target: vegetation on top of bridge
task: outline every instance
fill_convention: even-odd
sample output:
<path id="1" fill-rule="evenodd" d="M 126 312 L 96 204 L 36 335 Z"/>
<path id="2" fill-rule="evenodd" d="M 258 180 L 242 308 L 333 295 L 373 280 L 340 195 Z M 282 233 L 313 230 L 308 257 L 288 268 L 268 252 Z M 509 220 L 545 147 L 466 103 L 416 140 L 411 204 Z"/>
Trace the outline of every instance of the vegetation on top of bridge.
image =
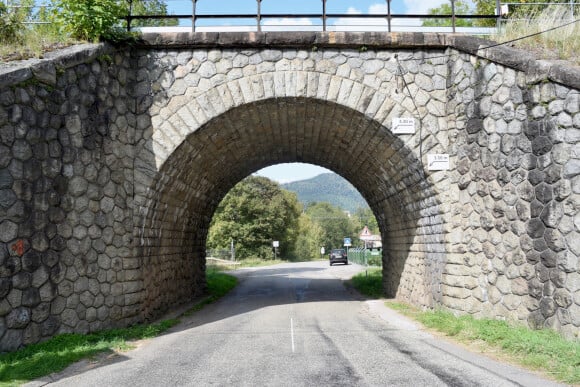
<path id="1" fill-rule="evenodd" d="M 127 33 L 128 22 L 119 22 L 132 17 L 131 25 L 135 27 L 152 26 L 175 26 L 178 22 L 177 15 L 170 15 L 164 0 L 105 0 L 101 2 L 69 0 L 46 0 L 43 6 L 36 5 L 35 0 L 10 1 L 11 7 L 7 7 L 4 1 L 0 2 L 0 62 L 24 59 L 43 56 L 46 52 L 83 42 L 104 39 L 116 41 L 137 38 L 137 33 Z M 509 9 L 509 15 L 501 15 L 501 27 L 493 37 L 496 41 L 505 42 L 531 50 L 539 59 L 564 59 L 579 63 L 578 56 L 580 41 L 576 38 L 580 33 L 579 22 L 547 33 L 543 32 L 560 26 L 567 20 L 573 19 L 579 12 L 580 5 L 571 4 L 568 0 L 522 0 L 516 3 L 500 3 Z M 477 0 L 470 15 L 459 15 L 455 18 L 450 17 L 450 9 L 465 11 L 465 0 L 455 0 L 453 8 L 449 3 L 430 10 L 428 15 L 415 15 L 423 21 L 423 26 L 434 26 L 451 25 L 453 19 L 463 24 L 478 26 L 485 25 L 495 25 L 497 16 L 493 15 L 493 19 L 479 18 L 486 14 L 496 13 L 497 4 L 496 0 Z M 384 21 L 386 15 L 368 14 L 345 15 L 344 21 L 354 17 L 370 20 L 379 18 Z M 414 15 L 399 15 L 410 18 Z M 529 38 L 520 39 L 529 35 L 534 35 Z M 197 18 L 206 17 L 197 14 Z M 555 4 L 552 8 L 547 4 Z"/>

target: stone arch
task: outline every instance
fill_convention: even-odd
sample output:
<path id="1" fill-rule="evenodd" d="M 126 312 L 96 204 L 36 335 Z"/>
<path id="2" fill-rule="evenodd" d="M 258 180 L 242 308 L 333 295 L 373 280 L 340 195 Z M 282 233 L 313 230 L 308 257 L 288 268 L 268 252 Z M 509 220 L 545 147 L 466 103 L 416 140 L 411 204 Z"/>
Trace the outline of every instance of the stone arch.
<path id="1" fill-rule="evenodd" d="M 384 284 L 389 295 L 397 295 L 417 304 L 430 306 L 441 300 L 440 280 L 445 260 L 444 218 L 440 209 L 441 195 L 423 169 L 416 136 L 396 137 L 388 128 L 392 116 L 412 116 L 409 100 L 393 81 L 390 88 L 379 89 L 342 77 L 316 72 L 288 71 L 277 73 L 259 74 L 225 83 L 197 95 L 192 90 L 171 98 L 153 119 L 151 136 L 143 142 L 136 164 L 136 196 L 139 245 L 136 254 L 143 259 L 143 302 L 146 315 L 154 315 L 169 305 L 180 302 L 200 292 L 204 285 L 205 240 L 213 212 L 225 194 L 240 180 L 263 167 L 277 163 L 299 161 L 320 165 L 337 172 L 359 189 L 377 216 L 383 239 L 389 247 L 384 254 Z M 436 147 L 436 139 L 431 137 L 431 148 Z M 422 119 L 433 117 L 425 110 Z"/>

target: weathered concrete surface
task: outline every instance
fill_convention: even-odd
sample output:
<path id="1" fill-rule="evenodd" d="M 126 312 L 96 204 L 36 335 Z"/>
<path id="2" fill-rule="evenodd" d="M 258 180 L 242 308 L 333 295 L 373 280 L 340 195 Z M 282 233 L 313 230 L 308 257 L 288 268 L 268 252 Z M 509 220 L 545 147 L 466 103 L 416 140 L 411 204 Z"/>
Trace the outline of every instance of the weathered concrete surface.
<path id="1" fill-rule="evenodd" d="M 385 288 L 389 294 L 424 307 L 441 305 L 457 312 L 519 320 L 534 326 L 549 326 L 575 336 L 580 326 L 580 155 L 579 70 L 536 60 L 513 49 L 494 47 L 480 39 L 435 34 L 320 33 L 267 33 L 147 34 L 139 47 L 128 50 L 93 44 L 49 59 L 0 69 L 0 349 L 8 350 L 63 332 L 85 332 L 149 319 L 203 292 L 207 228 L 218 202 L 240 179 L 265 166 L 283 162 L 306 161 L 335 170 L 358 188 L 377 216 L 386 247 L 383 259 Z M 414 117 L 418 123 L 415 134 L 395 135 L 391 130 L 393 117 Z M 426 163 L 428 154 L 449 154 L 452 165 L 449 171 L 429 171 Z"/>

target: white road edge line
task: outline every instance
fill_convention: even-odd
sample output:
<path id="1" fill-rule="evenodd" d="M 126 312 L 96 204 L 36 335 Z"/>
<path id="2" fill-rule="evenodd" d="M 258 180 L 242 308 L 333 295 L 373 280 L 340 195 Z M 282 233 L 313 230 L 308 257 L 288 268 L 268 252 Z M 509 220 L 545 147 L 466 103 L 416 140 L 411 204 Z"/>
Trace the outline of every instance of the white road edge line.
<path id="1" fill-rule="evenodd" d="M 296 352 L 295 351 L 294 331 L 293 324 L 293 318 L 290 319 L 291 331 L 291 337 L 292 353 Z"/>

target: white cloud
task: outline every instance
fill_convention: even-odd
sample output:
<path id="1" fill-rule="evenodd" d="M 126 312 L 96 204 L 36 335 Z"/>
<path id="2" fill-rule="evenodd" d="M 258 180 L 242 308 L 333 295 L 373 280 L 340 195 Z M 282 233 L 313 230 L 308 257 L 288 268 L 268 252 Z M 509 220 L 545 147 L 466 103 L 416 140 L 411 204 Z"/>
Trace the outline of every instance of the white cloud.
<path id="1" fill-rule="evenodd" d="M 429 9 L 436 8 L 440 6 L 444 3 L 449 3 L 449 0 L 432 0 L 428 1 L 422 0 L 404 0 L 403 2 L 406 8 L 405 13 L 410 14 L 427 14 Z"/>
<path id="2" fill-rule="evenodd" d="M 387 14 L 388 12 L 388 8 L 386 4 L 372 4 L 369 8 L 369 14 Z"/>
<path id="3" fill-rule="evenodd" d="M 276 19 L 267 19 L 263 21 L 262 27 L 262 31 L 321 31 L 322 27 L 313 24 L 312 20 L 305 18 L 294 19 L 292 18 L 280 18 Z"/>
<path id="4" fill-rule="evenodd" d="M 388 24 L 385 17 L 379 18 L 340 18 L 333 22 L 333 25 L 328 28 L 329 30 L 348 31 L 386 31 Z M 422 24 L 421 20 L 417 19 L 392 19 L 391 24 L 393 31 L 415 31 L 417 26 Z M 376 3 L 369 6 L 367 14 L 374 14 L 387 15 L 388 11 L 387 5 L 384 3 Z M 353 7 L 349 7 L 346 14 L 362 14 L 363 12 Z M 406 0 L 407 2 L 412 0 Z"/>
<path id="5" fill-rule="evenodd" d="M 270 19 L 264 20 L 263 26 L 264 25 L 280 25 L 289 26 L 302 25 L 300 26 L 309 25 L 313 25 L 312 21 L 310 19 L 306 18 L 292 19 L 294 18 L 280 18 L 276 19 Z"/>

